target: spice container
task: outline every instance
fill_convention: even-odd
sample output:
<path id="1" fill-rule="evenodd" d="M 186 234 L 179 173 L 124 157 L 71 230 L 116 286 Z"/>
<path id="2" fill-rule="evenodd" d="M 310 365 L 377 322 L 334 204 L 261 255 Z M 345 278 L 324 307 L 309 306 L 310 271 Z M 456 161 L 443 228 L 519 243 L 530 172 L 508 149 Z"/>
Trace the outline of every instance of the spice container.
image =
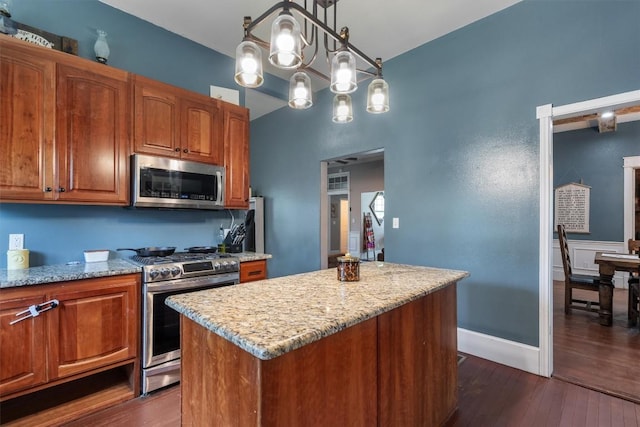
<path id="1" fill-rule="evenodd" d="M 337 266 L 337 277 L 339 281 L 344 281 L 348 282 L 359 281 L 359 273 L 360 259 L 357 257 L 353 257 L 347 254 L 345 256 L 337 258 L 338 265 Z"/>

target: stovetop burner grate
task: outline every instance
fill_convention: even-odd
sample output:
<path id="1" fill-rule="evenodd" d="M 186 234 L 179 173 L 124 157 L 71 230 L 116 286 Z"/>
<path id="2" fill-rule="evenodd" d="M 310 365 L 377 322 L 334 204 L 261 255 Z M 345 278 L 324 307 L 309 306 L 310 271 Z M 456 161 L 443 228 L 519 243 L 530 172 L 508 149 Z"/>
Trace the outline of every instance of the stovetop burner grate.
<path id="1" fill-rule="evenodd" d="M 212 260 L 231 257 L 231 255 L 216 253 L 202 253 L 181 252 L 166 256 L 153 256 L 145 257 L 137 255 L 130 258 L 135 262 L 144 265 L 155 265 L 173 263 L 186 262 L 191 261 Z"/>

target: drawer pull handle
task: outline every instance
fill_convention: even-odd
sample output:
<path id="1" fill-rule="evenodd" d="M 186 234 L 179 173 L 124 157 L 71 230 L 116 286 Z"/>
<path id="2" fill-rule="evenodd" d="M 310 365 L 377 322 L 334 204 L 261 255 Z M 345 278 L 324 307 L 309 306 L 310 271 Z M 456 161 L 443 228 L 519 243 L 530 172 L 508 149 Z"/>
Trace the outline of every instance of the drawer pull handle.
<path id="1" fill-rule="evenodd" d="M 59 301 L 55 299 L 36 305 L 31 305 L 26 309 L 22 311 L 15 314 L 16 317 L 23 316 L 8 323 L 11 325 L 32 317 L 37 317 L 41 313 L 52 309 L 58 307 Z"/>
<path id="2" fill-rule="evenodd" d="M 262 274 L 262 270 L 254 270 L 256 271 L 252 271 L 248 272 L 249 277 L 250 276 L 253 276 Z"/>

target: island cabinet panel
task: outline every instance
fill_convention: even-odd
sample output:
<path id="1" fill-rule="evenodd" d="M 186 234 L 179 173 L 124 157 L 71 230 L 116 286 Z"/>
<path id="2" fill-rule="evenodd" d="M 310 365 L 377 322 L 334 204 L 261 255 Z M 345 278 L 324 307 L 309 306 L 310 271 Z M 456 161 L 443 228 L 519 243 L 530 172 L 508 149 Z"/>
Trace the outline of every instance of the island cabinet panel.
<path id="1" fill-rule="evenodd" d="M 225 198 L 225 207 L 229 208 L 248 209 L 249 203 L 249 110 L 242 107 L 227 103 L 223 103 L 224 117 L 224 164 L 226 171 Z"/>
<path id="2" fill-rule="evenodd" d="M 25 310 L 31 305 L 37 305 L 45 302 L 45 294 L 21 293 L 15 293 L 7 299 L 0 298 L 0 396 L 8 394 L 45 383 L 47 379 L 46 374 L 46 350 L 45 321 L 43 316 L 33 317 L 11 325 L 11 322 L 22 316 L 16 314 Z"/>
<path id="3" fill-rule="evenodd" d="M 140 153 L 172 157 L 218 165 L 223 165 L 223 118 L 219 100 L 140 76 L 135 75 L 134 80 L 134 151 Z"/>
<path id="4" fill-rule="evenodd" d="M 332 425 L 365 426 L 377 425 L 377 362 L 376 319 L 371 319 L 271 360 L 261 360 L 183 316 L 182 321 L 182 426 L 214 425 L 237 426 L 328 426 Z"/>
<path id="5" fill-rule="evenodd" d="M 379 404 L 379 426 L 433 426 L 442 425 L 453 413 L 457 406 L 457 342 L 456 285 L 454 284 L 384 314 L 378 317 L 379 363 L 378 368 L 380 397 Z"/>

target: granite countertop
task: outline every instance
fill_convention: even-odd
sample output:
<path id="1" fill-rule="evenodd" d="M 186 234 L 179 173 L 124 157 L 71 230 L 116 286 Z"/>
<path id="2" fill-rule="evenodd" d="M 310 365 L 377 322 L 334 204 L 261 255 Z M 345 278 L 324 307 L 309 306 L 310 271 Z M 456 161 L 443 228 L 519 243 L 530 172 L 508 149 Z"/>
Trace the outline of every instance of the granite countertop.
<path id="1" fill-rule="evenodd" d="M 336 268 L 252 282 L 244 284 L 172 296 L 166 300 L 167 305 L 209 330 L 226 339 L 260 359 L 269 360 L 412 301 L 468 276 L 468 272 L 390 263 L 368 262 L 360 265 L 360 282 L 338 282 Z"/>
<path id="2" fill-rule="evenodd" d="M 239 253 L 229 254 L 230 255 L 237 256 L 240 260 L 241 263 L 251 261 L 264 260 L 272 258 L 271 254 L 260 253 L 250 252 L 243 252 Z"/>
<path id="3" fill-rule="evenodd" d="M 38 285 L 50 283 L 119 275 L 141 273 L 141 267 L 123 259 L 114 259 L 103 262 L 85 263 L 74 263 L 33 267 L 27 269 L 15 270 L 0 269 L 0 289 L 32 285 Z"/>

